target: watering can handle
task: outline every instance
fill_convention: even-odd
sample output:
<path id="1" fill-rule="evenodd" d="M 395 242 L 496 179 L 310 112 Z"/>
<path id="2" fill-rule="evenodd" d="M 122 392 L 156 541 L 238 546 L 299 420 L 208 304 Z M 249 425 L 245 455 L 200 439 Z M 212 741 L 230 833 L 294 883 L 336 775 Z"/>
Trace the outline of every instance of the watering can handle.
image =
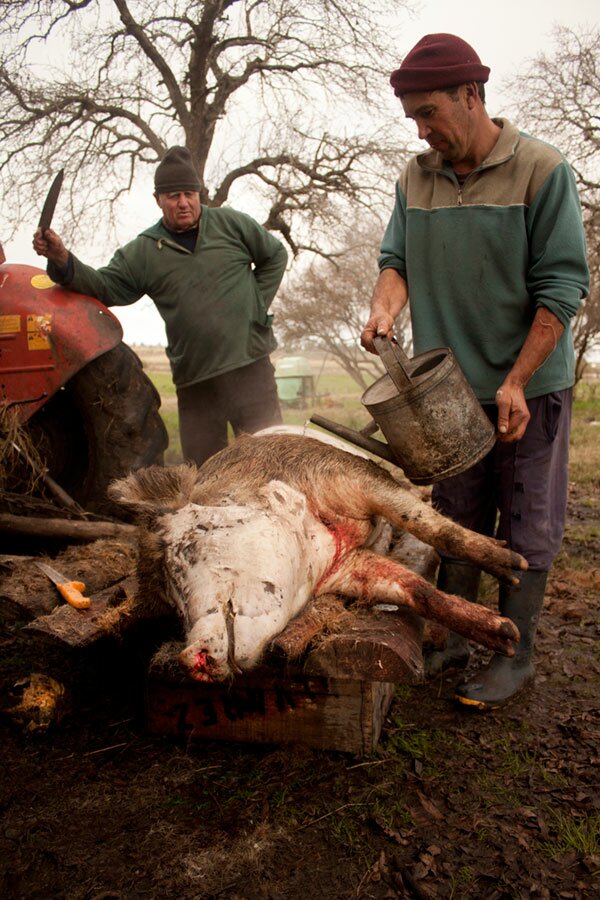
<path id="1" fill-rule="evenodd" d="M 409 374 L 410 361 L 404 352 L 396 342 L 382 336 L 376 336 L 373 341 L 375 347 L 390 377 L 400 392 L 413 385 Z"/>

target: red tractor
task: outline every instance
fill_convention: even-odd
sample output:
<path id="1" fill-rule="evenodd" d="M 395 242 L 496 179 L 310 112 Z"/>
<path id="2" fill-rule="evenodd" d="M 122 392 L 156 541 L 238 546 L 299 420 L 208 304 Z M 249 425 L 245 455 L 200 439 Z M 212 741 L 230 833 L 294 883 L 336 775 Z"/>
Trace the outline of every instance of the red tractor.
<path id="1" fill-rule="evenodd" d="M 137 355 L 123 341 L 121 324 L 108 308 L 94 298 L 78 294 L 53 283 L 41 268 L 7 263 L 0 245 L 0 425 L 6 438 L 6 422 L 16 423 L 21 439 L 25 432 L 43 463 L 48 483 L 55 483 L 80 506 L 97 513 L 114 515 L 116 511 L 105 495 L 109 481 L 142 466 L 162 463 L 168 441 L 166 429 L 159 414 L 160 396 L 143 371 Z M 5 476 L 5 490 L 18 492 L 24 480 L 27 456 L 17 440 L 10 442 L 23 466 L 13 466 Z"/>

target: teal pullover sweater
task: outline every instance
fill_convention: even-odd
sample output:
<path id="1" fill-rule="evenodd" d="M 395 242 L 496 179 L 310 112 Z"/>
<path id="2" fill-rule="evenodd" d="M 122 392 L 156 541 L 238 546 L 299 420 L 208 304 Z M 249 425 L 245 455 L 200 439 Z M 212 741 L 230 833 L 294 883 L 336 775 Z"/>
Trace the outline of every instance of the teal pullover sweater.
<path id="1" fill-rule="evenodd" d="M 397 184 L 395 207 L 383 239 L 379 261 L 380 269 L 394 268 L 407 280 L 415 354 L 443 346 L 451 348 L 480 402 L 493 403 L 497 389 L 513 365 L 524 342 L 538 307 L 547 307 L 566 327 L 555 351 L 529 380 L 525 396 L 534 397 L 571 386 L 574 381 L 574 352 L 570 323 L 589 287 L 581 209 L 572 171 L 556 148 L 520 132 L 505 119 L 495 120 L 503 131 L 489 156 L 460 186 L 452 168 L 437 151 L 428 151 L 410 160 Z"/>
<path id="2" fill-rule="evenodd" d="M 109 306 L 129 305 L 146 294 L 153 300 L 165 323 L 168 343 L 167 350 L 176 387 L 183 387 L 247 365 L 271 352 L 276 346 L 269 309 L 285 270 L 288 256 L 283 244 L 249 216 L 229 208 L 202 207 L 198 238 L 193 253 L 180 246 L 160 221 L 118 250 L 107 266 L 95 270 L 72 256 L 73 276 L 67 285 L 78 292 L 96 297 Z M 61 280 L 57 271 L 49 266 L 48 271 L 53 280 Z"/>

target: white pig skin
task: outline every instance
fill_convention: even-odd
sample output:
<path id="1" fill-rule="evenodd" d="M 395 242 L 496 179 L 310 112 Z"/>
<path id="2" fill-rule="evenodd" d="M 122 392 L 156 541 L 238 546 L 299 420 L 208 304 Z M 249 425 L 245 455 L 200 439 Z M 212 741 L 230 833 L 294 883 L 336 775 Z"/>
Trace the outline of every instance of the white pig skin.
<path id="1" fill-rule="evenodd" d="M 323 578 L 335 553 L 335 540 L 331 533 L 309 509 L 305 495 L 281 481 L 272 481 L 258 492 L 255 506 L 206 507 L 191 503 L 159 521 L 166 545 L 165 562 L 169 591 L 172 601 L 181 611 L 188 635 L 184 662 L 191 662 L 197 678 L 202 681 L 207 656 L 212 659 L 210 680 L 225 676 L 231 664 L 244 671 L 255 666 L 269 641 L 306 605 L 319 581 Z M 199 654 L 199 665 L 194 668 L 194 659 Z"/>

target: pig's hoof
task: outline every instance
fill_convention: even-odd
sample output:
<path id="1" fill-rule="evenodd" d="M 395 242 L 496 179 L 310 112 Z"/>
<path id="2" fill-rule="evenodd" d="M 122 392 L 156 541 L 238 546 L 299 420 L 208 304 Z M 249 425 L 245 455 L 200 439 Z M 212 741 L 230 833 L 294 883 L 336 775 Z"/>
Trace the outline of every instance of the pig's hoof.
<path id="1" fill-rule="evenodd" d="M 510 645 L 507 650 L 513 649 L 513 653 L 508 652 L 505 654 L 510 656 L 514 654 L 514 647 L 512 647 L 512 642 L 516 642 L 520 641 L 520 633 L 517 627 L 512 620 L 506 618 L 502 620 L 498 633 L 500 637 L 509 641 Z"/>

